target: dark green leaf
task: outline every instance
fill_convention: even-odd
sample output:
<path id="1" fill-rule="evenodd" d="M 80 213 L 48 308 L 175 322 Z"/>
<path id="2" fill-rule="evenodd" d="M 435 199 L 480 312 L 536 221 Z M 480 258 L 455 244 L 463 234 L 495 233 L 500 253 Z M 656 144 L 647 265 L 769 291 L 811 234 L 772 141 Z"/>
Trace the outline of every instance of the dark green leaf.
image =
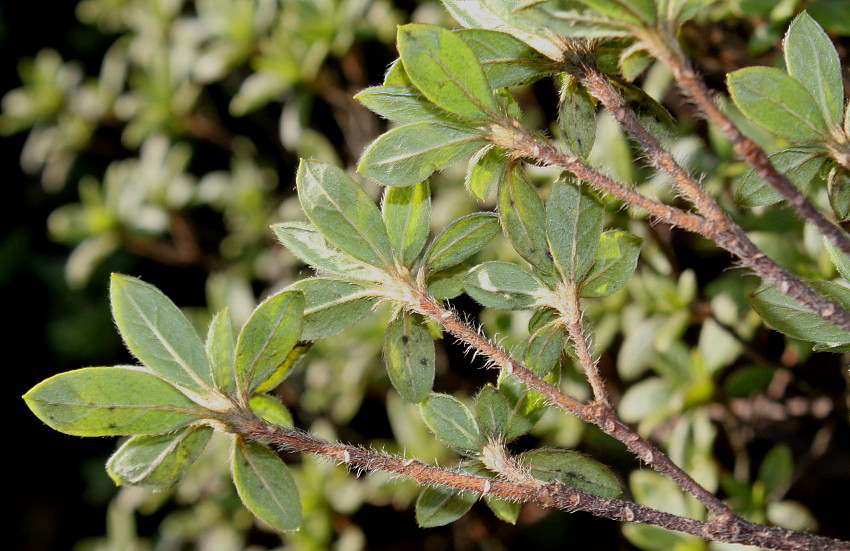
<path id="1" fill-rule="evenodd" d="M 436 25 L 410 24 L 399 27 L 397 46 L 409 79 L 435 104 L 453 114 L 472 119 L 489 119 L 497 112 L 497 105 L 491 88 L 475 55 L 462 39 L 450 31 Z"/>
<path id="2" fill-rule="evenodd" d="M 772 286 L 763 286 L 746 299 L 770 327 L 795 338 L 821 343 L 840 344 L 850 343 L 850 334 L 825 320 L 797 301 L 788 297 Z M 835 301 L 846 309 L 850 310 L 850 288 L 826 281 L 808 280 L 807 284 L 820 294 Z"/>
<path id="3" fill-rule="evenodd" d="M 290 372 L 296 365 L 312 347 L 312 343 L 308 342 L 298 342 L 287 355 L 275 371 L 262 383 L 254 390 L 254 393 L 265 393 L 273 390 L 283 382 L 290 374 Z"/>
<path id="4" fill-rule="evenodd" d="M 212 370 L 213 379 L 216 386 L 227 394 L 232 394 L 236 387 L 234 371 L 235 337 L 228 309 L 226 308 L 217 313 L 210 323 L 206 343 L 206 351 Z"/>
<path id="5" fill-rule="evenodd" d="M 657 140 L 664 142 L 675 137 L 678 127 L 677 123 L 670 113 L 660 103 L 650 96 L 643 89 L 633 84 L 612 78 L 611 83 L 616 88 L 620 90 L 627 107 L 634 111 L 640 122 Z"/>
<path id="6" fill-rule="evenodd" d="M 551 250 L 557 267 L 565 280 L 581 282 L 590 269 L 594 261 L 599 242 L 604 220 L 604 210 L 599 201 L 577 185 L 562 180 L 556 183 L 546 203 L 546 231 Z"/>
<path id="7" fill-rule="evenodd" d="M 509 161 L 505 151 L 489 146 L 480 150 L 471 158 L 465 181 L 465 188 L 479 201 L 485 201 L 493 189 L 498 187 L 504 177 Z"/>
<path id="8" fill-rule="evenodd" d="M 832 262 L 842 277 L 850 283 L 850 258 L 839 249 L 828 239 L 824 236 L 824 243 L 830 258 Z"/>
<path id="9" fill-rule="evenodd" d="M 504 438 L 506 443 L 529 432 L 543 415 L 546 398 L 535 391 L 529 390 L 520 380 L 501 371 L 498 382 L 498 389 L 505 397 L 510 407 Z"/>
<path id="10" fill-rule="evenodd" d="M 331 246 L 312 224 L 301 222 L 289 222 L 272 225 L 272 229 L 283 245 L 298 258 L 318 271 L 341 275 L 347 278 L 369 281 L 379 279 L 382 273 L 377 269 L 362 263 L 353 257 Z"/>
<path id="11" fill-rule="evenodd" d="M 783 45 L 786 65 L 789 74 L 807 88 L 818 104 L 824 117 L 833 128 L 841 128 L 844 108 L 844 91 L 841 66 L 838 54 L 830 39 L 818 23 L 805 12 L 801 12 L 791 23 L 786 34 Z"/>
<path id="12" fill-rule="evenodd" d="M 508 423 L 511 417 L 512 411 L 507 399 L 493 386 L 487 383 L 481 390 L 477 396 L 475 402 L 475 414 L 478 425 L 484 436 L 492 440 L 503 440 L 508 427 Z"/>
<path id="13" fill-rule="evenodd" d="M 331 165 L 315 161 L 301 160 L 296 178 L 299 198 L 305 213 L 322 235 L 335 247 L 368 264 L 379 267 L 392 267 L 392 251 L 387 233 L 378 208 L 369 196 L 343 171 Z"/>
<path id="14" fill-rule="evenodd" d="M 292 416 L 288 409 L 277 399 L 267 394 L 257 394 L 250 398 L 249 405 L 252 411 L 259 417 L 265 421 L 280 426 L 291 427 L 294 425 Z"/>
<path id="15" fill-rule="evenodd" d="M 623 76 L 627 81 L 632 82 L 640 76 L 650 65 L 653 59 L 646 50 L 644 43 L 637 42 L 630 47 L 624 50 L 618 59 L 618 66 Z"/>
<path id="16" fill-rule="evenodd" d="M 499 219 L 505 234 L 518 254 L 543 274 L 554 273 L 554 264 L 552 260 L 546 235 L 546 218 L 544 204 L 534 187 L 530 183 L 521 167 L 516 165 L 511 172 L 509 178 L 505 179 L 499 187 L 498 202 Z"/>
<path id="17" fill-rule="evenodd" d="M 735 104 L 749 119 L 772 132 L 793 141 L 803 142 L 822 141 L 826 136 L 826 125 L 817 103 L 809 91 L 799 82 L 779 69 L 764 67 L 750 67 L 730 73 L 727 77 L 727 84 Z"/>
<path id="18" fill-rule="evenodd" d="M 623 287 L 631 277 L 635 270 L 640 250 L 642 239 L 629 233 L 618 231 L 609 231 L 601 234 L 599 245 L 594 263 L 581 285 L 580 290 L 580 297 L 601 297 L 610 295 Z"/>
<path id="19" fill-rule="evenodd" d="M 563 327 L 555 323 L 545 325 L 532 334 L 528 342 L 523 355 L 523 364 L 541 377 L 550 373 L 557 366 L 567 341 L 567 336 Z"/>
<path id="20" fill-rule="evenodd" d="M 528 83 L 538 79 L 552 72 L 549 61 L 521 41 L 507 33 L 490 30 L 477 28 L 455 31 L 456 35 L 460 36 L 472 50 L 478 59 L 490 84 L 494 89 Z"/>
<path id="21" fill-rule="evenodd" d="M 435 374 L 435 351 L 433 339 L 421 316 L 407 313 L 403 313 L 389 323 L 385 333 L 384 346 L 384 356 L 391 382 L 402 397 L 413 403 L 418 403 L 425 399 L 431 391 Z"/>
<path id="22" fill-rule="evenodd" d="M 448 524 L 456 520 L 468 512 L 477 499 L 477 495 L 471 492 L 457 493 L 449 489 L 441 487 L 427 487 L 422 489 L 415 506 L 417 524 L 423 528 L 435 527 Z"/>
<path id="23" fill-rule="evenodd" d="M 558 115 L 558 126 L 571 151 L 577 156 L 583 159 L 587 158 L 594 144 L 596 129 L 596 106 L 595 101 L 585 89 L 572 77 L 566 77 L 561 88 Z"/>
<path id="24" fill-rule="evenodd" d="M 817 0 L 807 4 L 807 11 L 829 32 L 844 35 L 850 34 L 850 13 L 844 0 Z"/>
<path id="25" fill-rule="evenodd" d="M 377 181 L 386 186 L 403 187 L 414 185 L 426 179 L 435 172 L 472 153 L 484 145 L 483 134 L 479 129 L 450 127 L 424 122 L 397 127 L 382 135 L 370 145 L 359 162 L 358 172 Z"/>
<path id="26" fill-rule="evenodd" d="M 425 181 L 410 187 L 401 188 L 395 187 L 390 187 L 385 190 L 382 206 L 382 216 L 387 229 L 391 245 L 398 259 L 406 266 L 411 266 L 418 257 L 427 240 L 430 228 L 431 204 L 429 183 Z"/>
<path id="27" fill-rule="evenodd" d="M 117 485 L 137 486 L 155 489 L 165 489 L 176 483 L 183 475 L 204 449 L 213 431 L 208 427 L 190 427 L 173 434 L 135 436 L 128 440 L 111 456 L 106 465 L 108 474 Z"/>
<path id="28" fill-rule="evenodd" d="M 104 436 L 165 433 L 199 420 L 204 413 L 199 407 L 171 385 L 150 373 L 129 368 L 107 367 L 93 367 L 62 373 L 47 379 L 31 389 L 23 398 L 36 416 L 55 430 L 77 436 Z"/>
<path id="29" fill-rule="evenodd" d="M 520 457 L 521 463 L 530 467 L 530 473 L 533 477 L 543 481 L 555 480 L 584 491 L 608 498 L 616 498 L 622 491 L 621 486 L 617 477 L 610 468 L 587 456 L 576 451 L 555 449 L 538 449 L 523 453 Z"/>
<path id="30" fill-rule="evenodd" d="M 361 286 L 337 279 L 309 278 L 294 283 L 290 288 L 304 293 L 305 298 L 304 321 L 301 336 L 301 340 L 315 340 L 333 335 L 356 323 L 371 311 L 377 302 L 377 298 L 370 296 L 369 292 Z"/>
<path id="31" fill-rule="evenodd" d="M 282 531 L 298 530 L 301 523 L 301 506 L 297 488 L 288 468 L 274 452 L 259 444 L 237 438 L 232 461 L 232 476 L 239 496 L 244 504 L 255 516 L 275 529 Z"/>
<path id="32" fill-rule="evenodd" d="M 841 222 L 847 221 L 850 217 L 850 172 L 841 167 L 836 166 L 830 172 L 828 180 L 828 184 L 829 200 L 837 219 Z"/>
<path id="33" fill-rule="evenodd" d="M 423 269 L 430 273 L 438 272 L 461 263 L 482 249 L 500 231 L 497 216 L 492 213 L 474 213 L 455 220 L 434 239 L 424 254 Z"/>
<path id="34" fill-rule="evenodd" d="M 655 5 L 654 0 L 578 0 L 582 3 L 596 10 L 602 14 L 615 19 L 640 24 L 653 24 L 655 21 Z"/>
<path id="35" fill-rule="evenodd" d="M 165 380 L 196 393 L 203 394 L 212 383 L 211 371 L 202 342 L 192 325 L 179 309 L 157 288 L 138 279 L 114 273 L 111 278 L 110 293 L 113 317 L 128 348 L 141 362 Z"/>
<path id="36" fill-rule="evenodd" d="M 522 508 L 522 503 L 503 499 L 491 496 L 485 496 L 485 502 L 487 505 L 496 516 L 497 518 L 515 526 Z"/>
<path id="37" fill-rule="evenodd" d="M 468 294 L 479 303 L 487 307 L 506 310 L 529 308 L 539 304 L 548 293 L 544 286 L 525 268 L 512 263 L 499 261 L 490 261 L 478 265 L 467 274 L 464 285 Z"/>
<path id="38" fill-rule="evenodd" d="M 432 296 L 438 300 L 444 300 L 454 298 L 464 292 L 464 280 L 470 268 L 468 263 L 464 262 L 442 271 L 434 273 L 428 275 L 427 284 L 428 291 Z"/>
<path id="39" fill-rule="evenodd" d="M 444 394 L 432 393 L 419 405 L 425 423 L 438 438 L 451 447 L 465 453 L 474 452 L 480 449 L 484 443 L 484 438 L 480 432 L 473 416 L 467 407 L 454 397 Z"/>
<path id="40" fill-rule="evenodd" d="M 236 348 L 235 369 L 238 385 L 244 392 L 244 396 L 248 397 L 258 387 L 277 372 L 278 368 L 282 365 L 297 342 L 301 333 L 305 301 L 303 293 L 296 291 L 283 291 L 267 299 L 256 308 L 238 336 Z"/>
<path id="41" fill-rule="evenodd" d="M 404 86 L 388 86 L 384 85 L 367 88 L 358 93 L 355 98 L 371 110 L 380 116 L 397 123 L 434 122 L 445 124 L 458 121 L 458 120 L 426 99 L 417 89 Z"/>
<path id="42" fill-rule="evenodd" d="M 801 191 L 805 191 L 816 176 L 825 162 L 825 158 L 816 151 L 804 149 L 791 148 L 775 151 L 769 155 L 771 162 L 778 171 L 783 174 Z M 773 204 L 782 200 L 782 195 L 758 175 L 755 170 L 751 170 L 744 176 L 736 193 L 737 202 L 744 207 L 753 207 Z"/>

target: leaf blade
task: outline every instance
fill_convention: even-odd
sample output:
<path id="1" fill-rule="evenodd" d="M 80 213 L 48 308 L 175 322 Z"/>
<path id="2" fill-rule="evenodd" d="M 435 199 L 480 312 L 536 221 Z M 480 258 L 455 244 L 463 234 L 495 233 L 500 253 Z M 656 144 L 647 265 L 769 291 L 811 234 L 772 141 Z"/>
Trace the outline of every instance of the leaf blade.
<path id="1" fill-rule="evenodd" d="M 231 466 L 233 480 L 240 498 L 248 510 L 258 518 L 277 530 L 284 531 L 297 530 L 301 523 L 301 507 L 297 488 L 289 470 L 276 454 L 262 445 L 239 438 L 236 442 Z"/>

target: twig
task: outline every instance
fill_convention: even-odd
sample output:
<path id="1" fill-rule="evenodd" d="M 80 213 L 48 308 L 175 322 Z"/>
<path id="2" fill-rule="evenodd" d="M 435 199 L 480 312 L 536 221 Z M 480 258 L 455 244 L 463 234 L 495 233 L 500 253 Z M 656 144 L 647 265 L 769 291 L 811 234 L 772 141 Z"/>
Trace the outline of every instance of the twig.
<path id="1" fill-rule="evenodd" d="M 649 524 L 676 531 L 692 534 L 707 540 L 758 546 L 763 548 L 792 551 L 850 551 L 850 544 L 810 534 L 755 524 L 735 516 L 731 522 L 718 523 L 718 518 L 707 522 L 694 520 L 618 499 L 605 498 L 579 490 L 557 481 L 508 481 L 473 475 L 433 466 L 412 458 L 406 458 L 378 452 L 363 447 L 329 442 L 295 429 L 268 424 L 249 413 L 230 416 L 228 427 L 232 432 L 282 450 L 321 455 L 357 469 L 388 472 L 408 477 L 423 485 L 437 485 L 460 491 L 468 491 L 515 501 L 525 502 L 570 512 L 581 511 L 613 520 Z"/>
<path id="2" fill-rule="evenodd" d="M 850 333 L 850 313 L 837 303 L 820 295 L 806 285 L 796 276 L 767 257 L 747 236 L 743 228 L 732 220 L 698 182 L 675 159 L 640 122 L 633 110 L 626 106 L 605 75 L 590 64 L 583 63 L 579 77 L 586 87 L 636 140 L 646 153 L 652 165 L 670 175 L 677 190 L 694 205 L 708 222 L 700 227 L 706 231 L 700 233 L 720 246 L 738 257 L 742 264 L 786 295 L 802 303 L 816 314 Z"/>

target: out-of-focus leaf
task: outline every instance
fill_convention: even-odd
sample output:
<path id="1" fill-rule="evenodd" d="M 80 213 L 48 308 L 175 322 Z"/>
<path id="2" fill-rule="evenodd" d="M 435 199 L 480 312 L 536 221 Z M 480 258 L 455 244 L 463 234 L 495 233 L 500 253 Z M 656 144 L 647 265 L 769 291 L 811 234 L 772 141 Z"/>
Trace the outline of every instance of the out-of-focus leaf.
<path id="1" fill-rule="evenodd" d="M 284 531 L 298 530 L 301 523 L 301 505 L 297 488 L 288 468 L 276 454 L 263 445 L 237 438 L 232 461 L 232 473 L 234 484 L 243 503 L 257 517 L 277 530 Z"/>
<path id="2" fill-rule="evenodd" d="M 579 0 L 580 2 L 609 17 L 639 24 L 650 24 L 654 23 L 656 15 L 656 8 L 654 0 Z"/>
<path id="3" fill-rule="evenodd" d="M 384 356 L 391 382 L 402 397 L 413 403 L 418 403 L 425 399 L 431 391 L 435 374 L 435 351 L 433 339 L 421 316 L 407 313 L 403 313 L 389 323 L 385 333 L 384 346 Z"/>
<path id="4" fill-rule="evenodd" d="M 764 486 L 765 496 L 766 502 L 772 502 L 780 499 L 787 490 L 791 482 L 794 470 L 793 456 L 791 450 L 787 445 L 780 444 L 773 447 L 767 454 L 760 465 L 758 475 L 758 479 Z"/>
<path id="5" fill-rule="evenodd" d="M 213 431 L 208 427 L 189 427 L 178 432 L 169 434 L 136 436 L 128 440 L 111 456 L 106 465 L 109 475 L 117 485 L 127 485 L 158 489 L 168 488 L 178 481 L 204 449 Z"/>
<path id="6" fill-rule="evenodd" d="M 837 219 L 842 222 L 847 221 L 850 217 L 850 172 L 840 167 L 834 167 L 830 172 L 828 179 L 828 190 L 830 203 Z"/>
<path id="7" fill-rule="evenodd" d="M 797 142 L 815 142 L 825 140 L 826 124 L 815 99 L 801 83 L 779 69 L 767 67 L 749 67 L 730 73 L 727 77 L 727 84 L 735 104 L 749 119 L 775 134 Z"/>
<path id="8" fill-rule="evenodd" d="M 424 255 L 423 268 L 429 272 L 438 272 L 461 263 L 482 249 L 500 231 L 497 216 L 491 213 L 481 212 L 461 217 L 450 224 L 432 241 Z"/>
<path id="9" fill-rule="evenodd" d="M 824 243 L 830 258 L 841 276 L 846 280 L 850 282 L 850 258 L 839 249 L 828 239 L 824 236 Z"/>
<path id="10" fill-rule="evenodd" d="M 166 433 L 198 420 L 203 416 L 203 410 L 171 385 L 150 373 L 133 369 L 113 367 L 92 367 L 58 374 L 41 382 L 24 395 L 24 400 L 36 416 L 55 430 L 77 436 L 104 436 Z"/>

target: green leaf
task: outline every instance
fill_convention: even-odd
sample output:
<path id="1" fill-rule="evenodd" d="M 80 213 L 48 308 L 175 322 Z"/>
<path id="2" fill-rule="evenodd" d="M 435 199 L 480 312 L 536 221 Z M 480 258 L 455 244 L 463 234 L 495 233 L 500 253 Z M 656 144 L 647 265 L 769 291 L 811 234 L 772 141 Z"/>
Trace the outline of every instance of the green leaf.
<path id="1" fill-rule="evenodd" d="M 497 112 L 497 105 L 491 87 L 474 53 L 461 38 L 450 31 L 439 26 L 420 24 L 409 24 L 399 27 L 397 46 L 408 77 L 434 104 L 454 114 L 471 119 L 488 120 Z"/>
<path id="2" fill-rule="evenodd" d="M 582 159 L 587 159 L 594 144 L 596 131 L 596 102 L 585 89 L 578 82 L 576 78 L 566 77 L 561 88 L 557 122 L 560 130 L 571 152 Z"/>
<path id="3" fill-rule="evenodd" d="M 520 454 L 520 462 L 529 467 L 531 476 L 542 481 L 555 480 L 584 491 L 606 498 L 615 498 L 622 492 L 620 481 L 610 468 L 587 456 L 576 451 L 556 449 L 537 449 Z"/>
<path id="4" fill-rule="evenodd" d="M 403 188 L 391 187 L 387 188 L 384 194 L 382 208 L 382 215 L 389 237 L 391 246 L 397 258 L 406 266 L 412 266 L 422 250 L 427 240 L 430 228 L 431 206 L 430 188 L 428 182 L 424 181 L 410 187 Z"/>
<path id="5" fill-rule="evenodd" d="M 641 24 L 654 24 L 656 15 L 654 0 L 578 0 L 582 3 L 604 15 L 619 20 Z"/>
<path id="6" fill-rule="evenodd" d="M 370 197 L 343 171 L 331 165 L 315 161 L 301 159 L 296 178 L 299 199 L 307 216 L 323 236 L 334 246 L 356 258 L 373 266 L 382 267 L 391 267 L 392 249 L 379 210 Z"/>
<path id="7" fill-rule="evenodd" d="M 581 282 L 593 264 L 601 235 L 604 219 L 604 210 L 599 201 L 577 185 L 561 180 L 554 185 L 546 204 L 546 231 L 551 251 L 558 269 L 565 280 Z"/>
<path id="8" fill-rule="evenodd" d="M 55 430 L 77 436 L 104 436 L 165 433 L 199 420 L 203 415 L 203 410 L 171 385 L 151 373 L 130 368 L 106 367 L 92 367 L 58 374 L 41 382 L 24 395 L 24 400 L 36 416 Z"/>
<path id="9" fill-rule="evenodd" d="M 828 239 L 824 236 L 823 240 L 829 256 L 832 262 L 842 277 L 850 283 L 850 258 L 839 249 Z"/>
<path id="10" fill-rule="evenodd" d="M 620 90 L 627 107 L 634 111 L 642 125 L 659 141 L 664 142 L 676 136 L 678 125 L 676 121 L 666 108 L 648 94 L 641 88 L 631 83 L 612 78 L 611 83 L 616 89 Z"/>
<path id="11" fill-rule="evenodd" d="M 244 390 L 244 396 L 248 397 L 258 387 L 278 371 L 297 342 L 301 332 L 305 300 L 303 293 L 296 291 L 284 291 L 270 297 L 256 308 L 238 336 L 236 347 L 235 368 L 238 386 Z"/>
<path id="12" fill-rule="evenodd" d="M 477 499 L 477 494 L 470 492 L 457 493 L 447 488 L 439 487 L 427 487 L 422 489 L 415 506 L 417 524 L 422 528 L 436 527 L 448 524 L 458 519 L 469 511 Z"/>
<path id="13" fill-rule="evenodd" d="M 390 322 L 385 333 L 384 346 L 384 357 L 391 382 L 402 397 L 413 403 L 418 403 L 425 399 L 431 391 L 435 374 L 435 349 L 433 339 L 421 316 L 407 313 L 403 313 Z"/>
<path id="14" fill-rule="evenodd" d="M 518 254 L 543 274 L 550 274 L 555 272 L 546 235 L 544 203 L 535 189 L 528 180 L 523 169 L 517 165 L 499 187 L 498 200 L 499 219 L 504 233 Z"/>
<path id="15" fill-rule="evenodd" d="M 273 373 L 252 392 L 257 393 L 265 393 L 273 390 L 283 382 L 290 374 L 291 370 L 295 367 L 297 362 L 312 348 L 312 343 L 308 342 L 298 342 L 292 349 Z"/>
<path id="16" fill-rule="evenodd" d="M 618 58 L 618 67 L 625 79 L 629 82 L 634 82 L 649 66 L 653 60 L 652 56 L 647 52 L 645 44 L 641 42 L 636 42 L 631 46 L 625 49 Z"/>
<path id="17" fill-rule="evenodd" d="M 336 279 L 316 278 L 308 278 L 294 283 L 289 289 L 301 291 L 305 297 L 305 302 L 303 326 L 300 339 L 311 341 L 334 335 L 356 323 L 371 311 L 379 300 L 373 296 L 362 286 Z"/>
<path id="18" fill-rule="evenodd" d="M 236 387 L 234 373 L 235 337 L 228 309 L 224 308 L 215 315 L 210 323 L 206 343 L 206 353 L 212 369 L 212 373 L 215 386 L 227 394 L 232 394 Z"/>
<path id="19" fill-rule="evenodd" d="M 485 201 L 493 189 L 499 186 L 506 173 L 506 168 L 509 164 L 506 152 L 491 146 L 488 146 L 478 151 L 470 160 L 469 166 L 465 180 L 465 188 L 479 201 Z"/>
<path id="20" fill-rule="evenodd" d="M 232 472 L 233 480 L 239 496 L 248 510 L 261 520 L 277 530 L 284 531 L 298 530 L 301 523 L 301 506 L 297 488 L 288 468 L 274 452 L 259 444 L 237 437 L 232 462 Z"/>
<path id="21" fill-rule="evenodd" d="M 459 123 L 457 119 L 425 98 L 419 90 L 405 86 L 394 85 L 390 86 L 385 85 L 367 88 L 358 93 L 355 98 L 378 115 L 394 122 L 403 123 L 426 122 L 449 123 Z"/>
<path id="22" fill-rule="evenodd" d="M 301 222 L 286 222 L 272 225 L 272 229 L 282 244 L 299 259 L 306 264 L 321 272 L 325 272 L 344 276 L 348 279 L 354 279 L 368 281 L 380 279 L 382 272 L 371 266 L 363 264 L 353 257 L 331 246 L 312 224 Z"/>
<path id="23" fill-rule="evenodd" d="M 529 83 L 542 77 L 552 72 L 551 62 L 536 52 L 523 42 L 507 33 L 483 29 L 463 29 L 454 32 L 457 36 L 461 37 L 472 50 L 480 63 L 491 86 L 495 89 Z"/>
<path id="24" fill-rule="evenodd" d="M 358 172 L 377 181 L 385 186 L 404 187 L 414 185 L 426 179 L 435 172 L 472 153 L 485 144 L 482 131 L 474 128 L 459 128 L 433 124 L 428 122 L 418 122 L 394 128 L 377 138 L 368 148 L 358 164 Z"/>
<path id="25" fill-rule="evenodd" d="M 496 440 L 503 440 L 507 430 L 512 411 L 507 399 L 491 383 L 482 387 L 475 400 L 475 416 L 479 427 L 483 435 L 489 439 Z"/>
<path id="26" fill-rule="evenodd" d="M 453 448 L 464 453 L 474 452 L 480 449 L 484 443 L 484 438 L 480 432 L 473 416 L 467 407 L 455 398 L 446 394 L 432 393 L 420 404 L 420 410 L 424 421 L 431 431 L 442 441 Z"/>
<path id="27" fill-rule="evenodd" d="M 599 245 L 594 263 L 581 285 L 579 293 L 581 297 L 603 297 L 612 294 L 623 287 L 631 277 L 636 267 L 641 245 L 642 239 L 626 232 L 618 231 L 609 231 L 603 233 L 600 237 Z"/>
<path id="28" fill-rule="evenodd" d="M 782 498 L 790 485 L 794 472 L 794 464 L 791 450 L 786 444 L 780 444 L 773 447 L 766 455 L 759 468 L 758 479 L 764 485 L 765 499 L 768 502 L 772 502 Z"/>
<path id="29" fill-rule="evenodd" d="M 850 173 L 841 167 L 835 166 L 830 172 L 828 179 L 828 189 L 830 204 L 838 221 L 844 222 L 850 219 Z"/>
<path id="30" fill-rule="evenodd" d="M 401 86 L 412 89 L 415 88 L 413 84 L 408 77 L 403 64 L 400 58 L 396 58 L 390 65 L 386 72 L 383 83 L 384 86 Z"/>
<path id="31" fill-rule="evenodd" d="M 746 299 L 767 324 L 775 329 L 792 337 L 820 343 L 841 344 L 850 343 L 850 334 L 815 314 L 810 309 L 771 286 L 763 286 Z M 835 301 L 844 308 L 850 310 L 850 288 L 826 281 L 808 280 L 803 282 L 820 294 Z"/>
<path id="32" fill-rule="evenodd" d="M 466 276 L 464 284 L 467 293 L 478 302 L 486 307 L 509 310 L 529 308 L 539 304 L 548 292 L 542 284 L 525 268 L 512 263 L 499 261 L 490 261 L 481 264 L 472 269 Z"/>
<path id="33" fill-rule="evenodd" d="M 822 141 L 826 136 L 826 125 L 817 103 L 809 91 L 798 81 L 779 69 L 766 67 L 750 67 L 727 74 L 727 86 L 736 105 L 746 117 L 773 133 L 793 141 L 802 142 Z"/>
<path id="34" fill-rule="evenodd" d="M 550 373 L 557 365 L 567 343 L 567 336 L 563 327 L 555 323 L 550 323 L 535 331 L 529 339 L 523 355 L 523 364 L 541 377 Z"/>
<path id="35" fill-rule="evenodd" d="M 840 128 L 842 124 L 844 105 L 844 91 L 841 66 L 838 54 L 830 39 L 818 23 L 804 11 L 797 16 L 791 23 L 786 34 L 783 45 L 786 66 L 789 74 L 807 88 L 818 104 L 824 117 L 833 128 Z"/>
<path id="36" fill-rule="evenodd" d="M 165 489 L 175 484 L 203 451 L 213 431 L 210 427 L 190 427 L 173 434 L 135 436 L 128 440 L 111 456 L 106 465 L 108 474 L 117 485 L 137 486 L 155 489 Z"/>
<path id="37" fill-rule="evenodd" d="M 491 496 L 487 496 L 484 498 L 486 504 L 495 515 L 499 519 L 510 524 L 515 525 L 518 519 L 523 504 L 521 502 L 511 501 Z"/>
<path id="38" fill-rule="evenodd" d="M 481 212 L 461 217 L 450 224 L 433 240 L 424 254 L 423 269 L 430 273 L 438 272 L 461 263 L 482 249 L 500 231 L 497 216 L 492 213 Z"/>
<path id="39" fill-rule="evenodd" d="M 202 342 L 192 325 L 179 309 L 157 288 L 138 279 L 114 273 L 111 278 L 110 293 L 113 318 L 128 348 L 141 362 L 165 380 L 196 393 L 203 394 L 212 383 L 211 371 Z"/>
<path id="40" fill-rule="evenodd" d="M 786 176 L 796 188 L 804 192 L 827 160 L 819 152 L 807 149 L 790 148 L 776 151 L 769 155 L 771 162 L 778 171 Z M 755 170 L 750 170 L 741 181 L 736 193 L 736 199 L 739 205 L 746 207 L 752 207 L 768 205 L 776 203 L 783 199 L 782 195 L 756 173 Z"/>
<path id="41" fill-rule="evenodd" d="M 438 300 L 444 300 L 454 298 L 458 296 L 464 292 L 464 280 L 470 268 L 468 263 L 464 262 L 460 264 L 439 272 L 428 274 L 427 281 L 428 293 Z"/>
<path id="42" fill-rule="evenodd" d="M 506 398 L 510 407 L 510 411 L 506 425 L 504 440 L 508 442 L 529 432 L 543 415 L 544 410 L 545 397 L 533 390 L 528 389 L 524 383 L 502 371 L 498 381 L 498 389 Z"/>
<path id="43" fill-rule="evenodd" d="M 292 416 L 288 409 L 277 399 L 267 394 L 257 394 L 252 396 L 249 402 L 249 406 L 255 414 L 266 422 L 285 427 L 292 427 L 294 424 Z"/>

